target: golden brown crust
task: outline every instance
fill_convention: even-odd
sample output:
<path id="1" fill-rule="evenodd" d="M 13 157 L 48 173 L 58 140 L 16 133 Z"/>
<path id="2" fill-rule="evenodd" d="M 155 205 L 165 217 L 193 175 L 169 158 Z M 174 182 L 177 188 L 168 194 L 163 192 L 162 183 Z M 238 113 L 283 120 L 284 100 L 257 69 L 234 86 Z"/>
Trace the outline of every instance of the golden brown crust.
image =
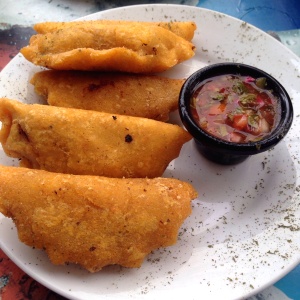
<path id="1" fill-rule="evenodd" d="M 178 126 L 144 118 L 108 114 L 107 113 L 34 104 L 30 105 L 16 101 L 4 98 L 0 100 L 0 119 L 2 123 L 0 134 L 0 141 L 4 150 L 7 155 L 21 159 L 21 166 L 63 173 L 99 175 L 111 177 L 157 177 L 162 175 L 169 163 L 179 155 L 182 145 L 191 139 L 190 133 Z"/>
<path id="2" fill-rule="evenodd" d="M 169 113 L 177 109 L 180 90 L 184 81 L 183 79 L 172 79 L 159 76 L 111 73 L 90 72 L 76 71 L 63 71 L 49 70 L 36 73 L 31 80 L 36 92 L 47 100 L 48 104 L 55 106 L 76 108 L 106 112 L 116 114 L 135 116 L 148 118 L 163 121 L 169 120 Z"/>
<path id="3" fill-rule="evenodd" d="M 139 267 L 142 263 L 145 256 L 155 249 L 172 245 L 176 242 L 179 228 L 184 220 L 191 212 L 190 201 L 196 197 L 197 193 L 190 184 L 174 179 L 165 178 L 147 179 L 120 179 L 91 176 L 84 176 L 60 174 L 37 170 L 0 166 L 0 212 L 13 219 L 17 227 L 20 240 L 26 244 L 46 251 L 53 264 L 75 263 L 82 266 L 91 272 L 97 271 L 106 265 L 117 264 L 127 267 Z"/>
<path id="4" fill-rule="evenodd" d="M 144 26 L 140 24 L 131 24 L 119 26 L 117 24 L 111 25 L 99 24 L 84 24 L 76 27 L 75 31 L 73 27 L 65 27 L 56 31 L 32 36 L 29 45 L 20 50 L 26 59 L 38 65 L 53 69 L 62 70 L 86 70 L 119 71 L 137 73 L 152 73 L 165 71 L 179 63 L 194 56 L 194 52 L 195 48 L 193 44 L 168 30 L 158 26 Z"/>
<path id="5" fill-rule="evenodd" d="M 93 20 L 89 21 L 83 21 L 61 22 L 46 22 L 38 23 L 34 25 L 34 29 L 39 33 L 44 34 L 48 32 L 53 32 L 63 28 L 80 26 L 83 24 L 95 24 L 118 25 L 123 25 L 134 24 L 136 23 L 140 25 L 147 26 L 159 26 L 170 31 L 183 38 L 189 41 L 193 40 L 195 29 L 196 31 L 196 26 L 195 22 L 189 21 L 185 21 L 179 22 L 175 21 L 165 22 L 147 22 L 139 21 L 117 20 Z"/>

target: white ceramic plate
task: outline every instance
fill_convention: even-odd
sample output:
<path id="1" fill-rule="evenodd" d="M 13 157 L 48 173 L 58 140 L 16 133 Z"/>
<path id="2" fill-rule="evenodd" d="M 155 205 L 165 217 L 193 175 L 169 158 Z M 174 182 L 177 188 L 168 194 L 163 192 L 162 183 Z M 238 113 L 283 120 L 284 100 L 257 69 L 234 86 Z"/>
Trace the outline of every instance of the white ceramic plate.
<path id="1" fill-rule="evenodd" d="M 90 274 L 76 266 L 53 266 L 43 251 L 31 249 L 18 241 L 16 229 L 11 220 L 0 215 L 1 247 L 15 263 L 31 276 L 46 286 L 68 298 L 77 299 L 207 299 L 235 299 L 253 295 L 282 277 L 300 262 L 300 221 L 299 186 L 300 158 L 299 153 L 300 137 L 299 108 L 300 86 L 300 61 L 294 54 L 273 38 L 248 24 L 220 13 L 193 7 L 165 5 L 146 5 L 126 7 L 104 11 L 85 18 L 94 19 L 102 18 L 158 21 L 189 20 L 195 21 L 198 27 L 194 40 L 197 50 L 196 56 L 164 74 L 168 76 L 184 78 L 197 69 L 212 63 L 228 61 L 234 61 L 246 63 L 256 66 L 268 72 L 278 79 L 286 88 L 294 102 L 295 116 L 292 128 L 287 137 L 275 149 L 251 158 L 237 166 L 221 166 L 208 162 L 197 153 L 193 142 L 188 143 L 183 147 L 180 157 L 170 164 L 165 175 L 191 182 L 199 192 L 199 198 L 193 202 L 193 212 L 181 228 L 178 242 L 175 246 L 158 250 L 149 255 L 140 269 L 128 269 L 115 266 L 108 267 L 96 274 Z M 41 70 L 28 62 L 19 54 L 0 74 L 0 96 L 6 96 L 30 103 L 39 101 L 28 81 L 35 71 Z M 17 165 L 17 161 L 7 158 L 1 148 L 0 155 L 0 163 L 10 165 Z M 175 114 L 174 120 L 178 120 Z"/>

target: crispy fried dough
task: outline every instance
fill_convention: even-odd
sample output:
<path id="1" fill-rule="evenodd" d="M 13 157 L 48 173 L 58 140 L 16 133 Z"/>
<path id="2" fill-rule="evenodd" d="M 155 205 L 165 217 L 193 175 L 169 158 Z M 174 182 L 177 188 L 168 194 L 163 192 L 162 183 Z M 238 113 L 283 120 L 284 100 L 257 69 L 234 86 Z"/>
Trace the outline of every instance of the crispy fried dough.
<path id="1" fill-rule="evenodd" d="M 55 172 L 76 174 L 101 175 L 111 177 L 157 177 L 162 175 L 169 163 L 179 155 L 182 145 L 191 139 L 190 134 L 182 128 L 178 126 L 144 118 L 116 115 L 100 112 L 35 104 L 31 105 L 4 98 L 0 100 L 0 119 L 2 123 L 0 134 L 0 141 L 6 154 L 12 157 L 21 158 L 20 166 L 38 169 L 42 169 Z"/>
<path id="2" fill-rule="evenodd" d="M 190 184 L 174 179 L 165 178 L 147 179 L 121 179 L 92 176 L 58 174 L 39 170 L 0 166 L 0 212 L 6 216 L 13 219 L 17 227 L 19 239 L 26 244 L 46 251 L 53 264 L 75 263 L 82 266 L 91 272 L 96 272 L 106 265 L 117 264 L 126 267 L 139 267 L 148 253 L 157 248 L 169 246 L 177 242 L 178 229 L 191 212 L 191 206 L 190 201 L 196 197 L 197 193 Z"/>
<path id="3" fill-rule="evenodd" d="M 53 69 L 64 70 L 90 70 L 113 71 L 120 71 L 136 73 L 151 73 L 164 71 L 187 59 L 193 57 L 195 48 L 193 44 L 168 30 L 158 26 L 146 26 L 137 23 L 124 25 L 111 24 L 111 25 L 94 23 L 86 24 L 84 23 L 80 26 L 76 26 L 76 30 L 72 27 L 66 27 L 53 32 L 49 32 L 45 34 L 38 34 L 31 37 L 29 45 L 20 50 L 26 59 L 38 65 Z"/>
<path id="4" fill-rule="evenodd" d="M 169 118 L 169 113 L 177 109 L 178 105 L 178 99 L 181 87 L 184 81 L 183 79 L 171 79 L 159 76 L 111 73 L 107 73 L 76 71 L 63 71 L 49 70 L 36 73 L 31 80 L 36 92 L 47 100 L 48 104 L 55 106 L 76 108 L 106 112 L 116 114 L 127 115 L 148 118 L 166 122 Z"/>
<path id="5" fill-rule="evenodd" d="M 112 25 L 112 24 L 119 25 L 123 25 L 134 24 L 136 23 L 145 26 L 159 26 L 165 29 L 169 30 L 179 36 L 189 41 L 193 40 L 195 29 L 196 31 L 196 26 L 195 22 L 189 21 L 185 21 L 155 22 L 134 21 L 124 20 L 91 20 L 89 21 L 83 21 L 61 22 L 46 22 L 38 23 L 34 25 L 34 29 L 37 33 L 41 33 L 43 34 L 49 32 L 53 32 L 63 28 L 81 26 L 83 23 L 88 24 L 103 24 Z"/>

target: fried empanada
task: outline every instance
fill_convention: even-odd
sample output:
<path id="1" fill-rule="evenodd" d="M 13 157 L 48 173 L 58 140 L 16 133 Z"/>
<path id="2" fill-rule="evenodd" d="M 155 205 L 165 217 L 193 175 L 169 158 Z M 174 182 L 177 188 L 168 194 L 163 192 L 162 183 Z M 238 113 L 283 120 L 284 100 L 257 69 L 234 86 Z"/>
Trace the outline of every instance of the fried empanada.
<path id="1" fill-rule="evenodd" d="M 178 231 L 183 222 L 191 213 L 191 200 L 196 197 L 197 193 L 190 184 L 174 179 L 166 178 L 144 179 L 121 179 L 92 176 L 61 174 L 23 168 L 0 166 L 0 212 L 6 216 L 12 218 L 17 227 L 19 238 L 23 243 L 46 251 L 52 263 L 57 264 L 74 263 L 82 266 L 91 272 L 95 272 L 107 265 L 117 264 L 126 267 L 139 267 L 145 258 L 152 250 L 174 244 L 177 240 Z"/>
<path id="2" fill-rule="evenodd" d="M 118 25 L 125 25 L 132 24 L 136 23 L 145 26 L 159 26 L 165 29 L 169 30 L 179 36 L 189 41 L 193 40 L 195 29 L 196 31 L 196 26 L 195 22 L 189 21 L 181 21 L 159 22 L 132 21 L 126 20 L 106 20 L 88 20 L 82 21 L 60 22 L 44 22 L 35 24 L 33 28 L 37 33 L 41 33 L 43 34 L 49 32 L 53 32 L 63 28 L 81 26 L 83 23 L 88 24 L 102 24 L 113 25 L 111 24 Z"/>
<path id="3" fill-rule="evenodd" d="M 183 79 L 171 79 L 159 76 L 147 75 L 90 72 L 78 71 L 65 71 L 49 70 L 36 73 L 30 81 L 35 87 L 35 91 L 40 95 L 44 97 L 50 105 L 56 106 L 76 108 L 106 112 L 116 114 L 127 115 L 148 118 L 166 122 L 169 118 L 169 113 L 177 109 L 178 105 L 178 99 L 181 87 L 184 81 Z"/>
<path id="4" fill-rule="evenodd" d="M 43 34 L 38 34 L 31 37 L 29 45 L 20 50 L 26 59 L 37 65 L 43 66 L 51 69 L 66 70 L 90 70 L 113 71 L 121 71 L 135 73 L 152 73 L 165 71 L 179 63 L 193 57 L 195 48 L 193 44 L 170 31 L 159 26 L 146 26 L 137 23 L 122 25 L 114 24 L 84 23 L 80 26 L 62 28 L 56 31 Z"/>
<path id="5" fill-rule="evenodd" d="M 0 133 L 0 141 L 6 154 L 21 159 L 20 166 L 63 173 L 94 175 L 101 175 L 111 177 L 157 177 L 162 175 L 169 163 L 179 155 L 182 145 L 191 139 L 190 134 L 179 126 L 149 119 L 76 109 L 34 104 L 24 104 L 18 101 L 1 98 L 0 103 L 0 119 L 2 126 Z"/>

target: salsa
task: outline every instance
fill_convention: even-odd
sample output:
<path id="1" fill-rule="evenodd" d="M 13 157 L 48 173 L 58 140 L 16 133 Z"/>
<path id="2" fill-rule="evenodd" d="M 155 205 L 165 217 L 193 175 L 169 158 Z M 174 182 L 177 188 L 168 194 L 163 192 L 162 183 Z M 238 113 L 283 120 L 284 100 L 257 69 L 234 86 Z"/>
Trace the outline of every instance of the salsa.
<path id="1" fill-rule="evenodd" d="M 275 125 L 277 119 L 276 114 L 278 102 L 276 97 L 266 87 L 266 78 L 262 77 L 256 79 L 249 76 L 230 75 L 222 75 L 210 78 L 205 81 L 197 88 L 191 100 L 191 112 L 194 119 L 201 128 L 207 132 L 217 137 L 230 142 L 243 143 L 258 141 L 269 135 Z"/>

